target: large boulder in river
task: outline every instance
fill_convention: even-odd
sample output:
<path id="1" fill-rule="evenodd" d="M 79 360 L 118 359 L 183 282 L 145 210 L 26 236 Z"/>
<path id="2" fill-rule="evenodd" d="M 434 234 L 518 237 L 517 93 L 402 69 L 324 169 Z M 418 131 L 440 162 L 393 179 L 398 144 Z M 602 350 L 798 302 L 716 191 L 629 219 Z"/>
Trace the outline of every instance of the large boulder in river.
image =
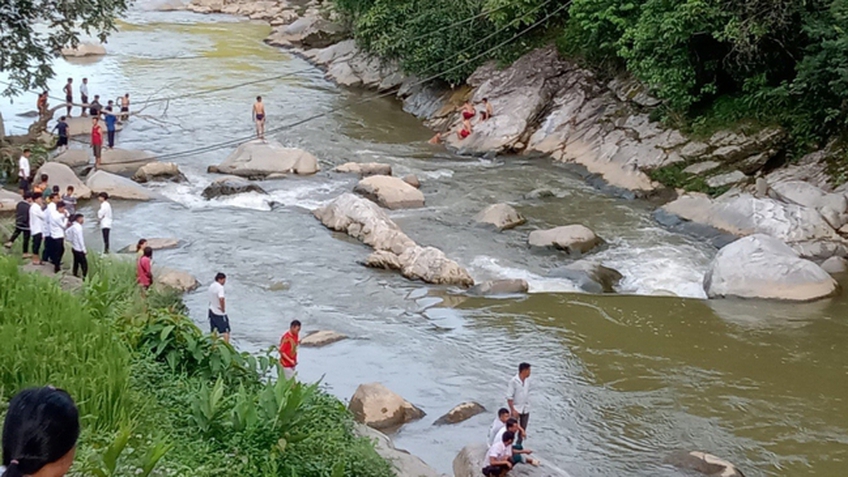
<path id="1" fill-rule="evenodd" d="M 105 171 L 127 177 L 131 177 L 143 166 L 155 160 L 153 155 L 147 152 L 140 150 L 127 150 L 114 148 L 112 149 L 103 149 L 101 159 L 101 169 Z"/>
<path id="2" fill-rule="evenodd" d="M 67 58 L 72 58 L 94 56 L 101 56 L 106 55 L 106 48 L 101 44 L 85 42 L 79 44 L 75 47 L 67 47 L 61 49 L 61 54 Z"/>
<path id="3" fill-rule="evenodd" d="M 804 181 L 791 180 L 770 184 L 771 195 L 778 199 L 790 204 L 795 204 L 814 209 L 819 212 L 822 216 L 833 228 L 837 230 L 848 222 L 848 200 L 843 194 L 826 192 L 816 186 Z"/>
<path id="4" fill-rule="evenodd" d="M 673 454 L 664 459 L 664 463 L 683 469 L 700 473 L 710 477 L 744 477 L 743 473 L 740 471 L 731 463 L 712 455 L 697 451 L 689 452 L 682 451 Z"/>
<path id="5" fill-rule="evenodd" d="M 427 283 L 458 286 L 466 288 L 473 285 L 474 281 L 469 272 L 454 261 L 450 259 L 440 250 L 434 247 L 428 247 L 414 246 L 407 249 L 398 257 L 402 265 L 401 272 L 404 277 L 411 279 L 419 279 Z"/>
<path id="6" fill-rule="evenodd" d="M 200 283 L 195 277 L 188 273 L 183 271 L 163 267 L 154 269 L 154 283 L 159 286 L 165 287 L 185 293 L 192 291 L 199 287 Z"/>
<path id="7" fill-rule="evenodd" d="M 464 402 L 456 406 L 434 422 L 435 425 L 453 424 L 462 422 L 486 411 L 485 407 L 476 402 L 470 401 L 468 402 Z"/>
<path id="8" fill-rule="evenodd" d="M 208 186 L 204 190 L 202 194 L 205 199 L 210 200 L 214 198 L 245 193 L 254 192 L 262 194 L 267 194 L 261 187 L 243 178 L 234 176 L 226 176 L 215 180 Z"/>
<path id="9" fill-rule="evenodd" d="M 555 278 L 564 278 L 572 282 L 581 289 L 588 293 L 600 294 L 605 293 L 615 293 L 615 288 L 623 277 L 621 273 L 614 269 L 604 266 L 597 262 L 586 260 L 580 260 L 566 266 L 555 269 L 550 272 L 549 276 Z"/>
<path id="10" fill-rule="evenodd" d="M 70 149 L 52 158 L 52 161 L 58 162 L 66 165 L 72 168 L 80 168 L 88 165 L 91 160 L 90 150 L 86 149 Z"/>
<path id="11" fill-rule="evenodd" d="M 408 422 L 419 419 L 426 415 L 423 411 L 387 388 L 380 383 L 361 384 L 356 390 L 350 401 L 349 408 L 355 417 L 356 421 L 376 429 L 383 429 L 397 427 Z"/>
<path id="12" fill-rule="evenodd" d="M 514 228 L 525 223 L 527 220 L 512 207 L 506 204 L 501 203 L 491 205 L 486 208 L 474 216 L 474 221 L 479 224 L 490 225 L 500 231 Z"/>
<path id="13" fill-rule="evenodd" d="M 286 147 L 274 140 L 254 140 L 242 144 L 219 165 L 209 167 L 210 172 L 233 175 L 250 178 L 263 178 L 272 174 L 279 174 L 294 173 L 300 175 L 308 175 L 317 173 L 320 169 L 317 157 L 302 149 Z"/>
<path id="14" fill-rule="evenodd" d="M 720 250 L 711 264 L 704 279 L 704 288 L 710 298 L 733 296 L 747 298 L 757 298 L 799 301 L 808 301 L 830 296 L 838 291 L 838 284 L 827 272 L 813 262 L 800 258 L 798 253 L 778 239 L 762 234 L 754 234 L 731 243 Z"/>
<path id="15" fill-rule="evenodd" d="M 388 216 L 385 211 L 373 202 L 350 193 L 346 193 L 338 197 L 322 208 L 316 209 L 313 213 L 325 226 L 333 230 L 344 232 L 378 251 L 388 251 L 398 255 L 415 244 Z"/>
<path id="16" fill-rule="evenodd" d="M 465 447 L 458 453 L 453 462 L 453 471 L 454 477 L 478 477 L 482 476 L 482 469 L 488 465 L 486 455 L 489 447 L 484 443 L 475 443 Z M 509 477 L 569 477 L 568 473 L 547 464 L 543 464 L 538 467 L 526 464 L 518 464 L 508 474 Z"/>
<path id="17" fill-rule="evenodd" d="M 562 226 L 551 229 L 534 231 L 529 234 L 528 241 L 529 245 L 533 247 L 552 247 L 566 252 L 570 254 L 582 254 L 590 251 L 604 242 L 590 229 L 582 225 L 576 224 L 574 225 Z"/>
<path id="18" fill-rule="evenodd" d="M 132 200 L 147 201 L 153 199 L 153 194 L 149 191 L 132 180 L 100 170 L 98 170 L 89 175 L 86 181 L 86 185 L 95 195 L 104 192 L 109 194 L 110 198 L 128 200 Z"/>
<path id="19" fill-rule="evenodd" d="M 470 288 L 467 292 L 469 295 L 480 296 L 507 295 L 528 293 L 529 285 L 524 279 L 503 279 L 501 280 L 492 280 L 477 284 Z"/>
<path id="20" fill-rule="evenodd" d="M 175 238 L 148 238 L 146 246 L 151 248 L 153 250 L 163 250 L 177 248 L 180 244 L 180 240 Z M 132 243 L 119 250 L 119 253 L 136 253 L 137 243 Z"/>
<path id="21" fill-rule="evenodd" d="M 425 201 L 423 193 L 399 178 L 389 176 L 380 175 L 367 177 L 361 180 L 353 191 L 377 203 L 381 206 L 390 209 L 418 208 L 424 207 Z"/>
<path id="22" fill-rule="evenodd" d="M 176 163 L 161 162 L 156 161 L 145 164 L 141 167 L 133 174 L 132 179 L 137 182 L 142 183 L 153 181 L 164 181 L 181 182 L 186 180 L 185 176 L 181 173 Z"/>
<path id="23" fill-rule="evenodd" d="M 90 198 L 92 194 L 90 189 L 85 185 L 67 165 L 55 162 L 48 162 L 41 165 L 36 174 L 36 178 L 44 174 L 49 175 L 48 184 L 51 186 L 59 186 L 61 192 L 64 194 L 68 186 L 74 186 L 74 196 L 79 199 L 86 199 Z"/>
<path id="24" fill-rule="evenodd" d="M 357 174 L 361 177 L 366 177 L 376 175 L 392 176 L 392 166 L 388 164 L 372 162 L 370 163 L 366 163 L 348 162 L 333 169 L 334 172 L 345 173 L 350 173 Z"/>

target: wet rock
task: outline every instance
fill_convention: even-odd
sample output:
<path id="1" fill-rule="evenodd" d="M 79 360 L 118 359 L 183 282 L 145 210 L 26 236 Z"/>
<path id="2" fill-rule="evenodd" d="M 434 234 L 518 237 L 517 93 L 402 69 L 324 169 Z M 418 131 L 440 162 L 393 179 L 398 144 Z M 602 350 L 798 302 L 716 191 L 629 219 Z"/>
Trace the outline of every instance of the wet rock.
<path id="1" fill-rule="evenodd" d="M 435 425 L 455 424 L 466 420 L 479 414 L 486 412 L 485 407 L 478 403 L 471 401 L 459 404 L 434 422 Z"/>
<path id="2" fill-rule="evenodd" d="M 683 451 L 672 454 L 664 460 L 665 463 L 682 469 L 695 471 L 710 477 L 745 477 L 733 464 L 712 455 L 697 451 L 689 452 Z"/>
<path id="3" fill-rule="evenodd" d="M 830 296 L 837 292 L 838 286 L 828 273 L 813 262 L 800 258 L 797 252 L 778 239 L 762 234 L 756 234 L 738 240 L 721 249 L 714 259 L 704 279 L 704 288 L 710 298 L 734 296 L 745 298 L 758 298 L 797 301 L 808 301 Z"/>
<path id="4" fill-rule="evenodd" d="M 123 177 L 100 170 L 98 170 L 89 175 L 86 181 L 86 186 L 91 190 L 94 195 L 104 192 L 108 193 L 110 197 L 116 199 L 146 201 L 153 199 L 153 194 L 133 181 Z"/>
<path id="5" fill-rule="evenodd" d="M 390 390 L 380 383 L 360 384 L 350 401 L 349 408 L 357 422 L 367 425 L 375 429 L 383 429 L 396 427 L 411 421 L 420 419 L 426 415 L 423 411 Z"/>
<path id="6" fill-rule="evenodd" d="M 473 219 L 476 223 L 481 224 L 494 226 L 497 230 L 501 231 L 511 229 L 526 223 L 526 219 L 512 207 L 506 204 L 501 203 L 491 205 L 475 215 Z"/>
<path id="7" fill-rule="evenodd" d="M 379 455 L 394 465 L 397 477 L 444 477 L 444 475 L 431 468 L 422 460 L 406 451 L 395 448 L 390 438 L 380 432 L 365 425 L 356 423 L 354 427 L 354 432 L 358 435 L 366 438 L 375 443 L 375 449 Z"/>
<path id="8" fill-rule="evenodd" d="M 61 48 L 61 54 L 67 58 L 74 58 L 94 56 L 101 56 L 106 55 L 106 48 L 101 44 L 83 42 L 74 47 Z"/>
<path id="9" fill-rule="evenodd" d="M 822 263 L 821 268 L 827 272 L 831 274 L 836 274 L 845 273 L 848 269 L 848 260 L 842 257 L 838 257 L 834 256 L 829 258 Z"/>
<path id="10" fill-rule="evenodd" d="M 307 175 L 314 174 L 320 170 L 317 157 L 301 149 L 285 147 L 279 142 L 272 140 L 263 141 L 259 140 L 254 140 L 242 144 L 222 163 L 211 170 L 218 173 L 250 178 L 263 178 L 273 173 Z"/>
<path id="11" fill-rule="evenodd" d="M 233 195 L 244 193 L 254 192 L 262 194 L 267 194 L 261 187 L 243 178 L 234 176 L 226 176 L 215 180 L 208 186 L 204 190 L 202 194 L 205 199 L 210 200 L 217 197 Z"/>
<path id="12" fill-rule="evenodd" d="M 771 186 L 772 195 L 779 200 L 787 203 L 800 205 L 817 210 L 832 227 L 837 230 L 848 222 L 848 200 L 843 194 L 835 193 L 828 193 L 809 183 L 801 181 L 786 181 L 776 183 Z"/>
<path id="13" fill-rule="evenodd" d="M 187 272 L 164 267 L 158 268 L 154 272 L 154 285 L 166 287 L 185 293 L 195 290 L 201 285 L 196 278 Z"/>
<path id="14" fill-rule="evenodd" d="M 546 230 L 539 230 L 531 232 L 528 239 L 528 243 L 533 247 L 552 247 L 566 252 L 570 254 L 580 254 L 588 252 L 604 242 L 592 232 L 589 228 L 582 225 L 569 225 Z"/>
<path id="15" fill-rule="evenodd" d="M 468 295 L 483 296 L 519 294 L 527 293 L 529 289 L 529 285 L 524 279 L 504 279 L 488 281 L 475 285 L 468 290 Z"/>
<path id="16" fill-rule="evenodd" d="M 345 335 L 334 331 L 325 330 L 321 330 L 309 334 L 301 340 L 300 345 L 307 347 L 322 347 L 349 338 Z"/>
<path id="17" fill-rule="evenodd" d="M 342 25 L 325 19 L 317 15 L 306 15 L 285 26 L 280 27 L 273 31 L 266 41 L 269 45 L 284 47 L 301 46 L 307 48 L 323 48 L 343 40 L 347 32 Z"/>
<path id="18" fill-rule="evenodd" d="M 377 203 L 381 206 L 390 209 L 417 208 L 424 207 L 425 203 L 424 195 L 417 189 L 408 184 L 401 179 L 389 176 L 370 176 L 361 180 L 353 191 Z"/>
<path id="19" fill-rule="evenodd" d="M 555 278 L 564 278 L 573 282 L 585 292 L 594 294 L 611 293 L 615 293 L 615 288 L 623 277 L 621 273 L 616 270 L 595 262 L 586 260 L 581 260 L 568 265 L 552 270 L 548 276 Z"/>
<path id="20" fill-rule="evenodd" d="M 421 185 L 419 179 L 414 175 L 410 174 L 403 177 L 403 181 L 415 188 L 419 189 Z"/>
<path id="21" fill-rule="evenodd" d="M 79 168 L 88 165 L 91 159 L 89 150 L 77 149 L 70 149 L 52 158 L 52 161 L 61 163 L 73 168 Z"/>
<path id="22" fill-rule="evenodd" d="M 90 136 L 92 127 L 92 121 L 90 117 L 83 117 L 77 116 L 75 117 L 70 117 L 66 118 L 66 122 L 68 125 L 68 134 L 70 137 L 81 136 Z M 119 131 L 124 127 L 120 123 L 116 125 L 116 130 Z M 105 129 L 105 125 L 101 122 L 101 126 Z M 90 151 L 90 148 L 87 148 L 86 151 Z M 104 148 L 104 154 L 107 149 Z M 54 116 L 58 119 L 58 115 Z"/>
<path id="23" fill-rule="evenodd" d="M 556 197 L 555 193 L 549 189 L 539 188 L 541 189 L 535 189 L 528 193 L 524 195 L 524 198 L 528 200 L 538 200 L 543 199 L 552 198 Z"/>
<path id="24" fill-rule="evenodd" d="M 374 175 L 379 175 L 392 176 L 392 167 L 390 164 L 376 163 L 362 163 L 348 162 L 333 169 L 334 172 L 345 173 L 350 173 L 357 174 L 361 177 L 366 177 Z"/>
<path id="25" fill-rule="evenodd" d="M 398 255 L 415 244 L 388 216 L 382 209 L 373 202 L 359 197 L 353 194 L 347 193 L 338 197 L 324 207 L 314 210 L 313 214 L 327 227 L 333 230 L 344 232 L 378 251 L 388 251 Z"/>
<path id="26" fill-rule="evenodd" d="M 389 270 L 401 270 L 403 266 L 400 261 L 399 256 L 389 251 L 378 250 L 369 255 L 364 263 L 366 267 Z"/>
<path id="27" fill-rule="evenodd" d="M 409 279 L 419 279 L 427 283 L 458 286 L 465 288 L 472 286 L 474 282 L 468 271 L 449 258 L 439 248 L 415 246 L 406 249 L 399 257 L 402 267 L 401 272 L 403 276 Z"/>
<path id="28" fill-rule="evenodd" d="M 747 176 L 740 171 L 733 171 L 731 172 L 711 177 L 706 180 L 708 186 L 715 188 L 737 184 L 747 180 Z"/>
<path id="29" fill-rule="evenodd" d="M 688 174 L 697 175 L 710 171 L 722 165 L 721 163 L 714 161 L 705 161 L 703 162 L 695 163 L 685 168 L 683 172 Z"/>
<path id="30" fill-rule="evenodd" d="M 145 151 L 137 150 L 127 150 L 115 148 L 113 149 L 103 149 L 101 160 L 101 170 L 127 177 L 131 177 L 143 166 L 154 161 L 153 156 Z"/>
<path id="31" fill-rule="evenodd" d="M 55 162 L 47 162 L 42 165 L 36 173 L 36 179 L 46 173 L 49 177 L 48 182 L 50 186 L 58 185 L 63 195 L 69 185 L 74 187 L 74 196 L 79 199 L 86 199 L 90 198 L 92 194 L 90 189 L 85 185 L 67 165 Z"/>
<path id="32" fill-rule="evenodd" d="M 476 443 L 467 446 L 462 449 L 454 459 L 452 467 L 454 477 L 478 477 L 482 475 L 481 469 L 487 465 L 487 461 L 486 456 L 488 449 L 485 443 Z M 569 477 L 569 475 L 563 471 L 547 464 L 543 460 L 543 464 L 537 467 L 523 464 L 515 466 L 507 475 L 510 477 Z M 538 457 L 534 453 L 534 457 Z"/>
<path id="33" fill-rule="evenodd" d="M 147 240 L 147 246 L 154 250 L 163 250 L 177 248 L 181 242 L 179 239 L 171 238 L 151 238 Z M 132 243 L 119 250 L 118 253 L 137 253 L 136 249 L 137 243 Z"/>
<path id="34" fill-rule="evenodd" d="M 138 169 L 132 177 L 133 180 L 140 183 L 144 183 L 152 181 L 161 181 L 182 182 L 186 180 L 185 176 L 181 172 L 176 163 L 166 163 L 155 161 L 146 164 Z"/>

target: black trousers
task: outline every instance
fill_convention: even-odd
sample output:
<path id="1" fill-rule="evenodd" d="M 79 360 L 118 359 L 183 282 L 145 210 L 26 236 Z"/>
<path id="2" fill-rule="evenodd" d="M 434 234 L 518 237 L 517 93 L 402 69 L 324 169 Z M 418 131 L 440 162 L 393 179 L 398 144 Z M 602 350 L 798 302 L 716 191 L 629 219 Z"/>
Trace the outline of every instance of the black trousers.
<path id="1" fill-rule="evenodd" d="M 39 233 L 39 234 L 32 235 L 32 254 L 36 257 L 38 256 L 42 245 L 43 234 Z"/>
<path id="2" fill-rule="evenodd" d="M 108 130 L 107 133 L 108 146 L 109 148 L 113 148 L 114 147 L 115 139 L 115 130 Z"/>
<path id="3" fill-rule="evenodd" d="M 51 238 L 50 240 L 51 244 L 50 249 L 51 247 L 50 260 L 54 267 L 54 272 L 58 273 L 61 269 L 61 263 L 64 253 L 65 248 L 64 244 L 64 240 L 61 238 Z"/>
<path id="4" fill-rule="evenodd" d="M 85 279 L 87 275 L 88 269 L 88 264 L 86 254 L 86 252 L 74 250 L 72 250 L 73 258 L 73 265 L 72 272 L 75 277 L 78 276 L 78 272 L 81 268 L 82 274 L 82 278 Z"/>
<path id="5" fill-rule="evenodd" d="M 109 253 L 110 245 L 110 228 L 105 228 L 101 229 L 103 239 L 104 247 L 104 253 Z"/>
<path id="6" fill-rule="evenodd" d="M 24 254 L 28 253 L 29 249 L 30 237 L 30 229 L 23 229 L 17 226 L 11 237 L 10 242 L 14 243 L 19 235 L 23 234 L 23 252 Z"/>
<path id="7" fill-rule="evenodd" d="M 51 262 L 52 258 L 53 239 L 49 235 L 45 234 L 44 237 L 44 248 L 42 252 L 42 262 Z"/>
<path id="8" fill-rule="evenodd" d="M 528 424 L 529 424 L 529 413 L 524 413 L 526 414 L 519 414 L 519 424 L 524 431 L 526 432 Z M 520 446 L 523 441 L 522 437 L 517 435 L 516 442 Z"/>

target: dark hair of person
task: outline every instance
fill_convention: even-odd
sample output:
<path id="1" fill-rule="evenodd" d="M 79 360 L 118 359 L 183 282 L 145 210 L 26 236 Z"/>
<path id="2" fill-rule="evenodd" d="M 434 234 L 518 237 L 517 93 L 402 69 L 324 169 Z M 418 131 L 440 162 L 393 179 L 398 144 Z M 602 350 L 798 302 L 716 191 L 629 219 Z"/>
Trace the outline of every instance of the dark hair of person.
<path id="1" fill-rule="evenodd" d="M 519 372 L 526 371 L 524 370 L 528 370 L 532 367 L 531 366 L 529 363 L 523 362 L 519 364 Z"/>
<path id="2" fill-rule="evenodd" d="M 71 78 L 66 79 L 69 81 L 67 82 L 71 82 L 74 80 Z"/>
<path id="3" fill-rule="evenodd" d="M 53 187 L 52 185 L 52 191 L 55 193 L 59 193 L 60 191 L 60 187 L 58 185 L 54 185 Z"/>
<path id="4" fill-rule="evenodd" d="M 505 443 L 514 440 L 515 434 L 511 431 L 507 431 L 503 434 L 502 438 L 502 442 Z"/>
<path id="5" fill-rule="evenodd" d="M 80 432 L 79 413 L 71 397 L 65 391 L 51 387 L 24 389 L 12 398 L 5 419 L 2 437 L 3 464 L 6 468 L 3 477 L 18 477 L 35 474 L 44 467 L 59 460 L 75 447 Z"/>
<path id="6" fill-rule="evenodd" d="M 148 257 L 148 258 L 152 257 L 153 251 L 154 250 L 150 247 L 148 246 L 144 248 L 143 252 L 143 256 Z"/>
<path id="7" fill-rule="evenodd" d="M 59 119 L 60 121 L 64 121 L 66 120 L 66 116 L 61 116 Z"/>
<path id="8" fill-rule="evenodd" d="M 260 96 L 258 96 L 256 97 L 257 101 L 261 101 L 262 99 L 262 97 Z"/>
<path id="9" fill-rule="evenodd" d="M 290 327 L 298 327 L 302 326 L 300 321 L 298 320 L 293 320 L 290 325 Z"/>
<path id="10" fill-rule="evenodd" d="M 32 199 L 32 194 L 29 192 L 24 192 L 24 194 L 22 196 L 23 200 Z"/>
<path id="11" fill-rule="evenodd" d="M 482 98 L 483 103 L 484 102 L 488 102 L 488 98 Z"/>
<path id="12" fill-rule="evenodd" d="M 63 208 L 66 206 L 65 202 L 60 200 L 56 204 L 56 208 L 59 209 Z"/>
<path id="13" fill-rule="evenodd" d="M 215 277 L 215 281 L 219 281 L 226 278 L 226 276 L 224 273 L 220 272 L 218 272 Z"/>
<path id="14" fill-rule="evenodd" d="M 509 414 L 511 412 L 506 408 L 500 408 L 498 411 L 498 416 L 501 416 L 505 414 Z"/>
<path id="15" fill-rule="evenodd" d="M 143 250 L 143 246 L 148 242 L 147 239 L 142 238 L 142 239 L 139 240 L 136 247 L 136 251 Z"/>
<path id="16" fill-rule="evenodd" d="M 51 200 L 58 199 L 59 195 L 58 194 L 54 192 L 54 193 L 49 194 L 49 197 Z"/>
<path id="17" fill-rule="evenodd" d="M 513 426 L 518 424 L 518 421 L 514 418 L 509 418 L 505 423 L 505 424 L 507 428 L 508 429 Z"/>
<path id="18" fill-rule="evenodd" d="M 109 198 L 109 194 L 106 192 L 102 192 L 98 194 L 98 197 L 105 199 L 103 200 L 108 200 Z"/>
<path id="19" fill-rule="evenodd" d="M 42 174 L 40 177 L 42 182 L 46 182 L 49 178 L 47 174 Z"/>
<path id="20" fill-rule="evenodd" d="M 73 191 L 76 189 L 71 185 L 70 184 L 67 188 L 67 191 Z"/>
<path id="21" fill-rule="evenodd" d="M 28 153 L 32 151 L 28 148 L 24 148 L 23 151 L 24 155 L 26 153 Z"/>
<path id="22" fill-rule="evenodd" d="M 75 213 L 71 220 L 72 222 L 76 222 L 79 219 L 84 217 L 84 215 L 80 213 L 77 213 L 76 215 Z"/>

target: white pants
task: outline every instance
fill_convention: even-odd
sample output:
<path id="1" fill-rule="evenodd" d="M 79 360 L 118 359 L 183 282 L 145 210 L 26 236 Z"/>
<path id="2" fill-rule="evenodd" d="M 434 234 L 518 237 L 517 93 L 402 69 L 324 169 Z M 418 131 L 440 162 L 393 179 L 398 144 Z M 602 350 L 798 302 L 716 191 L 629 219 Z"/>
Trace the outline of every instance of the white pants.
<path id="1" fill-rule="evenodd" d="M 295 368 L 290 368 L 284 367 L 283 369 L 285 378 L 288 380 L 292 380 L 295 376 L 296 373 Z"/>

